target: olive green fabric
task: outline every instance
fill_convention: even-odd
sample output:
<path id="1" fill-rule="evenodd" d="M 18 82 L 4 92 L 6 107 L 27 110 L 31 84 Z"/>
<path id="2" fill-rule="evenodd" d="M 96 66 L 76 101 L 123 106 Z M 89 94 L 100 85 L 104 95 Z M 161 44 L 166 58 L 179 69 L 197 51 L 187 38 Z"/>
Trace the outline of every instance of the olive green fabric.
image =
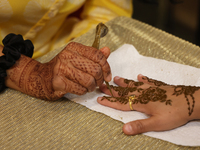
<path id="1" fill-rule="evenodd" d="M 103 114 L 90 110 L 84 106 L 70 101 L 65 98 L 52 102 L 45 101 L 31 97 L 11 89 L 8 89 L 0 95 L 0 149 L 16 150 L 21 149 L 41 150 L 46 149 L 57 149 L 61 150 L 80 149 L 93 149 L 97 150 L 112 149 L 116 150 L 123 149 L 129 150 L 130 149 L 136 150 L 141 149 L 146 149 L 155 150 L 159 149 L 166 150 L 172 149 L 174 150 L 179 149 L 183 150 L 194 149 L 200 149 L 199 147 L 186 147 L 173 144 L 168 142 L 143 135 L 129 136 L 124 135 L 122 131 L 123 123 L 115 120 Z M 107 23 L 110 32 L 101 41 L 101 47 L 108 46 L 113 51 L 125 43 L 133 44 L 141 55 L 150 56 L 193 66 L 200 67 L 200 48 L 194 45 L 148 25 L 140 22 L 136 20 L 124 17 L 119 17 Z M 84 35 L 74 40 L 83 44 L 91 46 L 94 39 L 94 29 Z M 42 62 L 46 62 L 53 58 L 58 53 L 63 49 L 58 47 L 58 49 L 49 53 L 38 60 Z"/>

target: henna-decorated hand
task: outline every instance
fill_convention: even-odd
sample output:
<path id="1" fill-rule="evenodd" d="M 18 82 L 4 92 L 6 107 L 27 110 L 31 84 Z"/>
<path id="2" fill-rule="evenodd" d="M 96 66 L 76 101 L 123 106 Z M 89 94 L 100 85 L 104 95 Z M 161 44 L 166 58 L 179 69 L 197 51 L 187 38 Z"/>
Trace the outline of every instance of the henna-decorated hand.
<path id="1" fill-rule="evenodd" d="M 81 95 L 94 90 L 96 86 L 100 86 L 104 80 L 109 82 L 111 79 L 111 73 L 109 65 L 107 61 L 107 57 L 109 56 L 110 52 L 109 48 L 105 47 L 100 50 L 98 50 L 92 47 L 82 45 L 82 44 L 71 42 L 55 57 L 49 62 L 43 64 L 36 61 L 23 55 L 21 57 L 11 69 L 7 70 L 8 77 L 7 75 L 6 84 L 7 86 L 15 89 L 27 94 L 41 99 L 50 100 L 55 100 L 61 98 L 65 94 L 69 92 L 70 93 Z"/>
<path id="2" fill-rule="evenodd" d="M 183 125 L 192 120 L 200 119 L 200 87 L 184 86 L 178 86 L 168 85 L 160 81 L 153 80 L 141 75 L 138 75 L 138 82 L 133 81 L 118 77 L 114 77 L 114 81 L 118 86 L 111 86 L 114 97 L 99 97 L 97 101 L 101 104 L 107 106 L 117 109 L 127 111 L 133 110 L 145 113 L 149 116 L 149 118 L 135 121 L 127 123 L 123 126 L 123 132 L 128 135 L 134 135 L 150 131 L 163 131 L 172 129 Z M 100 90 L 106 94 L 111 95 L 109 91 L 105 85 L 100 86 Z M 135 95 L 135 98 L 129 99 L 130 95 Z"/>

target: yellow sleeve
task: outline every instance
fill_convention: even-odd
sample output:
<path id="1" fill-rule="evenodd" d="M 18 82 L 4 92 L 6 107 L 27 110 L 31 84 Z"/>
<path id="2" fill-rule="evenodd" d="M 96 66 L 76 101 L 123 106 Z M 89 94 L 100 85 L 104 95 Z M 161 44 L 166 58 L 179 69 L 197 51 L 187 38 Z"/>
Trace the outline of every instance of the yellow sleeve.
<path id="1" fill-rule="evenodd" d="M 118 16 L 123 16 L 130 17 L 132 16 L 133 8 L 132 4 L 132 0 L 95 0 L 87 0 L 84 6 L 84 9 L 82 14 L 81 15 L 82 19 L 88 19 L 95 20 L 101 22 L 105 22 L 110 20 Z"/>
<path id="2" fill-rule="evenodd" d="M 83 34 L 85 33 L 92 28 L 95 28 L 98 23 L 101 22 L 105 23 L 106 22 L 116 17 L 121 16 L 131 17 L 133 12 L 133 9 L 132 0 L 90 0 L 86 0 L 83 7 L 83 11 L 81 14 L 81 18 L 82 20 L 77 23 L 74 27 L 72 31 L 70 36 L 69 36 L 68 40 L 74 38 L 78 37 Z"/>

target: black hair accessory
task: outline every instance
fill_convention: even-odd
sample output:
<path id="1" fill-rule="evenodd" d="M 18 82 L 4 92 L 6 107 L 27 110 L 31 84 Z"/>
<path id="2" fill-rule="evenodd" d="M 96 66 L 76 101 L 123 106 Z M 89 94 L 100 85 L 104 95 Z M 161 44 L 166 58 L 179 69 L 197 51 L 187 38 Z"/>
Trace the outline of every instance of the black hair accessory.
<path id="1" fill-rule="evenodd" d="M 4 46 L 2 53 L 4 54 L 4 55 L 0 57 L 0 92 L 1 92 L 6 88 L 5 83 L 5 77 L 7 76 L 6 71 L 8 69 L 14 65 L 19 58 L 20 58 L 21 54 L 25 55 L 31 58 L 33 54 L 33 51 L 34 47 L 31 41 L 29 40 L 24 40 L 22 36 L 23 35 L 16 35 L 12 33 L 10 33 L 4 38 L 2 42 Z"/>

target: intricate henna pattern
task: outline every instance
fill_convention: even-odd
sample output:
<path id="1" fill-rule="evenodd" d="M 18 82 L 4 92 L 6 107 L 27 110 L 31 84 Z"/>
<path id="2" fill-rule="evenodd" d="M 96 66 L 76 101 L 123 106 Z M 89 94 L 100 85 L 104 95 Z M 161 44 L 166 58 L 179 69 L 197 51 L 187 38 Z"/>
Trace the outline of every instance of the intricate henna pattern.
<path id="1" fill-rule="evenodd" d="M 142 89 L 141 88 L 137 88 L 145 83 L 141 82 L 136 82 L 132 80 L 124 79 L 124 81 L 127 85 L 127 87 L 125 88 L 117 86 L 112 86 L 114 85 L 109 86 L 112 87 L 110 88 L 117 92 L 119 93 L 117 94 L 121 97 L 127 96 L 130 92 L 136 92 L 134 91 L 141 92 Z"/>
<path id="2" fill-rule="evenodd" d="M 166 91 L 158 87 L 151 87 L 147 88 L 148 89 L 142 91 L 142 94 L 138 96 L 139 97 L 133 100 L 133 104 L 137 104 L 138 102 L 142 104 L 147 104 L 149 101 L 156 102 L 156 101 L 165 102 L 166 105 L 171 105 L 171 103 L 172 101 L 168 99 L 167 101 L 167 98 Z"/>
<path id="3" fill-rule="evenodd" d="M 200 89 L 199 87 L 191 86 L 184 86 L 178 85 L 180 86 L 176 86 L 174 87 L 174 91 L 173 95 L 180 96 L 178 95 L 184 94 L 184 96 L 186 99 L 188 106 L 189 116 L 191 115 L 194 109 L 195 101 L 193 94 L 198 90 Z M 191 105 L 189 100 L 190 96 L 192 99 L 192 105 Z"/>
<path id="4" fill-rule="evenodd" d="M 23 82 L 26 84 L 22 86 L 25 86 L 26 88 L 26 93 L 28 93 L 33 96 L 36 97 L 47 100 L 54 99 L 58 99 L 57 95 L 55 95 L 52 83 L 53 75 L 53 71 L 52 67 L 54 67 L 56 63 L 53 61 L 52 61 L 49 63 L 44 64 L 46 65 L 36 64 L 33 70 L 31 70 L 27 80 Z"/>
<path id="5" fill-rule="evenodd" d="M 171 105 L 172 100 L 167 99 L 166 91 L 158 87 L 150 87 L 145 90 L 142 90 L 141 96 L 140 94 L 137 98 L 136 97 L 133 101 L 133 104 L 141 103 L 142 104 L 146 104 L 151 101 L 154 102 L 158 101 L 163 102 L 165 102 L 166 105 Z M 104 97 L 102 100 L 106 98 L 107 99 L 112 102 L 114 102 L 118 101 L 123 104 L 127 104 L 129 100 L 128 101 L 128 97 L 115 97 L 116 100 L 112 100 L 113 97 Z"/>
<path id="6" fill-rule="evenodd" d="M 124 83 L 128 84 L 126 85 L 128 86 L 124 88 L 122 87 L 111 86 L 113 87 L 111 88 L 117 92 L 119 97 L 108 97 L 104 96 L 102 99 L 102 100 L 106 99 L 112 102 L 117 102 L 117 101 L 123 104 L 127 104 L 129 101 L 128 93 L 129 94 L 130 92 L 134 92 L 136 91 L 140 93 L 141 93 L 138 97 L 134 98 L 132 102 L 134 104 L 140 103 L 142 104 L 146 104 L 150 102 L 155 102 L 159 101 L 163 103 L 163 102 L 167 105 L 172 105 L 172 100 L 168 99 L 167 98 L 166 90 L 165 90 L 159 87 L 162 86 L 166 86 L 167 84 L 163 82 L 154 80 L 146 77 L 144 77 L 143 80 L 148 80 L 149 83 L 152 83 L 157 86 L 156 87 L 152 87 L 150 86 L 149 88 L 145 89 L 140 88 L 141 85 L 143 85 L 143 82 L 136 82 L 132 80 L 130 80 L 124 79 Z M 187 102 L 188 108 L 189 113 L 188 111 L 189 117 L 193 112 L 194 110 L 195 100 L 194 96 L 193 96 L 196 91 L 200 89 L 200 87 L 179 85 L 177 86 L 170 86 L 174 88 L 174 92 L 172 95 L 178 96 L 183 94 Z M 191 103 L 190 100 L 190 99 L 192 99 Z"/>
<path id="7" fill-rule="evenodd" d="M 90 55 L 89 56 L 91 48 L 81 44 L 73 43 L 66 46 L 64 50 L 61 52 L 53 59 L 50 62 L 42 64 L 32 59 L 22 55 L 19 60 L 8 72 L 8 79 L 15 85 L 13 88 L 21 91 L 22 92 L 35 97 L 46 100 L 54 100 L 58 99 L 68 92 L 79 95 L 85 94 L 88 91 L 94 90 L 97 85 L 102 85 L 104 78 L 102 71 L 103 67 L 98 63 L 107 64 L 106 59 L 100 51 L 92 49 L 92 53 L 96 56 Z M 104 68 L 105 73 L 106 68 Z M 109 66 L 107 69 L 109 70 Z"/>
<path id="8" fill-rule="evenodd" d="M 155 80 L 147 77 L 142 77 L 143 80 L 146 80 L 150 83 L 152 83 L 156 86 L 165 86 L 169 84 L 163 83 L 165 82 Z"/>
<path id="9" fill-rule="evenodd" d="M 103 75 L 101 70 L 101 66 L 99 64 L 95 63 L 90 60 L 85 60 L 85 58 L 83 57 L 77 56 L 79 55 L 71 51 L 65 51 L 61 54 L 60 59 L 61 60 L 63 64 L 67 62 L 68 61 L 62 61 L 64 60 L 68 60 L 75 68 L 79 69 L 84 72 L 88 74 L 89 74 L 95 78 L 97 83 L 95 84 L 100 85 L 101 85 L 103 80 Z M 83 80 L 81 78 L 77 79 L 76 78 L 76 82 Z M 86 79 L 83 79 L 85 80 L 85 84 L 90 82 L 91 81 L 86 81 Z M 81 71 L 78 76 L 80 77 L 81 75 Z M 66 63 L 65 66 L 68 66 Z M 73 76 L 75 75 L 74 73 Z"/>
<path id="10" fill-rule="evenodd" d="M 67 45 L 68 50 L 70 50 L 74 52 L 76 52 L 82 56 L 87 58 L 100 65 L 104 74 L 104 77 L 109 75 L 111 72 L 110 67 L 103 54 L 98 50 L 92 47 L 87 46 L 83 46 L 83 45 L 79 43 L 72 42 Z"/>

